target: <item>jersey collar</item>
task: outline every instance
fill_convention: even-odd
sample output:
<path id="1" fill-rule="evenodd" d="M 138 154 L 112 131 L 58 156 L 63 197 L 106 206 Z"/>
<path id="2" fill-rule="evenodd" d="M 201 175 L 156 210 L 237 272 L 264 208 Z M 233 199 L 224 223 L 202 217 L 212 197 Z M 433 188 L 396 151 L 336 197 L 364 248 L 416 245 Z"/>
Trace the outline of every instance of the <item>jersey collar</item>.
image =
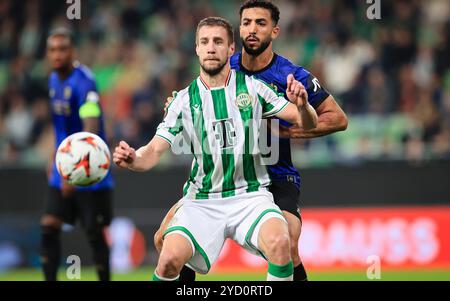
<path id="1" fill-rule="evenodd" d="M 200 74 L 199 78 L 198 76 L 199 81 L 206 90 L 214 90 L 221 89 L 228 86 L 230 82 L 231 76 L 233 70 L 231 68 L 230 70 L 225 81 L 225 85 L 223 86 L 215 87 L 211 88 L 203 79 Z"/>
<path id="2" fill-rule="evenodd" d="M 240 52 L 239 55 L 238 59 L 239 63 L 239 66 L 242 71 L 244 71 L 244 73 L 251 74 L 261 73 L 271 68 L 275 61 L 278 56 L 274 51 L 273 56 L 269 64 L 263 68 L 259 70 L 253 71 L 251 71 L 245 68 L 242 63 L 242 52 Z"/>

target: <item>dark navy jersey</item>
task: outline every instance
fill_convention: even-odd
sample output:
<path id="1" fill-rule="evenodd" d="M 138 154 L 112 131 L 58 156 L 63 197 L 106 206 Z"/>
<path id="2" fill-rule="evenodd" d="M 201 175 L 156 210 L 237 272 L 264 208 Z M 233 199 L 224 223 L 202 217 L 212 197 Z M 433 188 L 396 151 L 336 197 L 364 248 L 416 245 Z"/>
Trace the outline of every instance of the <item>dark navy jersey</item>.
<path id="1" fill-rule="evenodd" d="M 231 68 L 241 71 L 250 76 L 254 76 L 269 84 L 279 93 L 286 95 L 287 81 L 287 76 L 292 73 L 296 80 L 300 81 L 305 87 L 308 94 L 308 101 L 315 109 L 330 95 L 321 85 L 317 79 L 308 71 L 302 67 L 296 65 L 280 55 L 275 54 L 268 66 L 258 71 L 249 71 L 243 67 L 242 63 L 241 52 L 234 54 L 231 58 Z M 277 164 L 268 166 L 268 171 L 272 181 L 288 181 L 296 184 L 300 188 L 300 176 L 297 170 L 293 165 L 291 157 L 291 150 L 290 139 L 284 138 L 279 138 L 280 156 Z M 280 124 L 286 126 L 292 125 L 283 120 L 279 120 Z"/>
<path id="2" fill-rule="evenodd" d="M 85 66 L 77 64 L 67 78 L 61 80 L 56 72 L 51 72 L 48 84 L 53 124 L 56 138 L 55 144 L 56 149 L 65 138 L 74 133 L 83 131 L 83 122 L 79 115 L 80 107 L 88 101 L 98 102 L 99 98 L 97 92 L 95 81 L 90 70 Z M 107 173 L 109 174 L 100 182 L 94 185 L 76 189 L 83 190 L 94 190 L 112 188 L 113 183 L 111 173 Z M 49 180 L 49 186 L 57 188 L 61 188 L 62 184 L 61 178 L 56 168 L 55 161 L 53 165 Z M 100 126 L 98 134 L 101 138 L 105 140 L 103 121 L 103 117 L 100 113 Z"/>

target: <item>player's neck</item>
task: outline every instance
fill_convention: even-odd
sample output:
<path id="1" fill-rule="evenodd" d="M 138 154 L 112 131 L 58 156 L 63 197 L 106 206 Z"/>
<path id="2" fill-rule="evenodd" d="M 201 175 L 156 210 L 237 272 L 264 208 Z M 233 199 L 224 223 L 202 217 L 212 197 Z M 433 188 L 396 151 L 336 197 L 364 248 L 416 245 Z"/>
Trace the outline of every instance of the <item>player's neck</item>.
<path id="1" fill-rule="evenodd" d="M 203 70 L 201 68 L 200 76 L 202 81 L 206 84 L 208 88 L 212 88 L 221 87 L 225 86 L 227 81 L 230 74 L 231 69 L 228 63 L 221 71 L 219 74 L 215 75 L 210 75 Z"/>
<path id="2" fill-rule="evenodd" d="M 74 68 L 74 67 L 71 63 L 70 65 L 64 68 L 62 68 L 54 71 L 58 72 L 57 73 L 60 80 L 63 80 L 67 78 L 72 72 Z"/>
<path id="3" fill-rule="evenodd" d="M 244 68 L 250 71 L 258 71 L 263 69 L 269 65 L 272 60 L 274 56 L 274 53 L 272 47 L 268 46 L 266 50 L 259 55 L 255 56 L 253 56 L 249 54 L 244 50 L 246 49 L 242 49 L 242 64 Z"/>

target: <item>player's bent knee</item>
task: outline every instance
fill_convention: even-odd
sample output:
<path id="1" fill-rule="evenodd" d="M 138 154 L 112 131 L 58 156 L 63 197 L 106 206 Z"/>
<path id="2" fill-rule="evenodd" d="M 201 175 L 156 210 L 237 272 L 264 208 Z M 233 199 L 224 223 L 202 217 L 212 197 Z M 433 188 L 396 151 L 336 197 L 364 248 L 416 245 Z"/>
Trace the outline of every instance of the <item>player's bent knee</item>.
<path id="1" fill-rule="evenodd" d="M 162 253 L 161 254 L 158 261 L 158 265 L 157 269 L 160 276 L 167 277 L 173 277 L 178 275 L 182 267 L 185 263 L 181 257 L 182 256 L 180 256 L 174 252 L 170 251 L 166 251 Z"/>
<path id="2" fill-rule="evenodd" d="M 274 232 L 265 236 L 263 239 L 262 249 L 267 256 L 269 260 L 274 263 L 280 264 L 284 264 L 291 260 L 290 244 L 289 237 L 287 233 Z"/>
<path id="3" fill-rule="evenodd" d="M 299 218 L 291 213 L 286 211 L 283 211 L 283 215 L 287 221 L 288 223 L 289 235 L 290 233 L 291 240 L 293 239 L 298 240 L 301 232 L 301 222 Z"/>
<path id="4" fill-rule="evenodd" d="M 300 219 L 292 214 L 288 212 L 283 212 L 284 215 L 288 222 L 289 233 L 290 241 L 290 252 L 291 256 L 294 266 L 298 266 L 301 262 L 301 260 L 299 254 L 299 248 L 298 248 L 301 231 L 302 223 Z"/>

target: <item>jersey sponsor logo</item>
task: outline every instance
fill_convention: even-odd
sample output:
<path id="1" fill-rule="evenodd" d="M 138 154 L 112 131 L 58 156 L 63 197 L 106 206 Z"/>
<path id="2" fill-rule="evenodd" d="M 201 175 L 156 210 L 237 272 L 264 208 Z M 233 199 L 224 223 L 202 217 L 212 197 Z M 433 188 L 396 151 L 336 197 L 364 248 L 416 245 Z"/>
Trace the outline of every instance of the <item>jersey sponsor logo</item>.
<path id="1" fill-rule="evenodd" d="M 236 144 L 236 135 L 234 123 L 232 118 L 229 118 L 221 120 L 215 121 L 212 124 L 215 135 L 215 138 L 219 144 L 220 149 L 224 149 L 232 147 Z"/>
<path id="2" fill-rule="evenodd" d="M 64 99 L 68 100 L 68 98 L 69 100 L 72 94 L 72 90 L 70 86 L 68 86 L 64 88 Z"/>
<path id="3" fill-rule="evenodd" d="M 52 104 L 53 111 L 56 115 L 60 115 L 67 116 L 71 115 L 71 109 L 69 101 L 56 99 Z"/>
<path id="4" fill-rule="evenodd" d="M 54 98 L 55 96 L 55 88 L 54 90 L 53 88 L 49 90 L 49 96 L 50 98 Z"/>
<path id="5" fill-rule="evenodd" d="M 243 111 L 250 109 L 252 106 L 253 100 L 252 96 L 246 93 L 242 93 L 238 95 L 236 99 L 236 103 L 240 110 L 245 110 Z"/>
<path id="6" fill-rule="evenodd" d="M 314 86 L 314 90 L 313 90 L 315 94 L 320 88 L 321 90 L 321 86 L 318 79 L 317 78 L 313 78 L 312 81 L 312 82 Z"/>
<path id="7" fill-rule="evenodd" d="M 198 104 L 192 104 L 192 107 L 195 113 L 198 114 L 200 113 L 200 105 Z"/>

